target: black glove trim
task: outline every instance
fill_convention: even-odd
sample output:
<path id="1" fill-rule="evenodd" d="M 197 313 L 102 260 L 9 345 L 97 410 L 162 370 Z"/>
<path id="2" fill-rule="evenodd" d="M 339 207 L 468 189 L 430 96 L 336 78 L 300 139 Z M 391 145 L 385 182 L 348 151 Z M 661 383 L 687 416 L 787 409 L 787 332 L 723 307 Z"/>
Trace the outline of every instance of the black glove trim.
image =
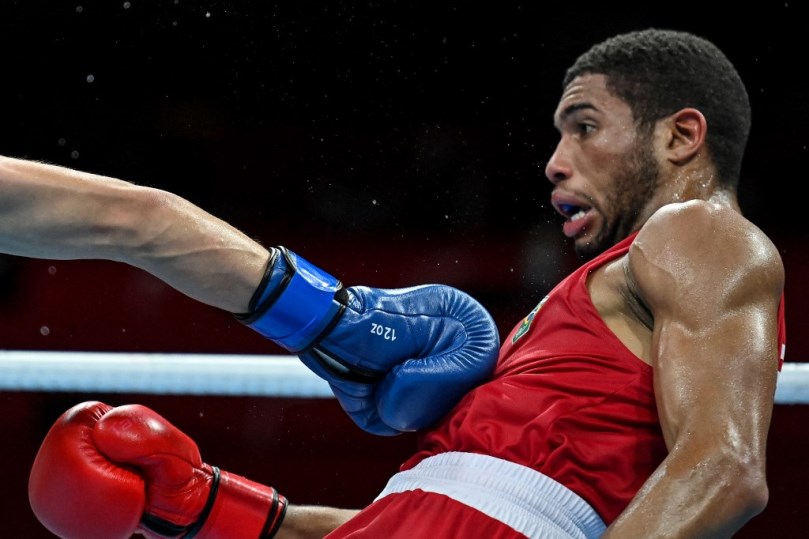
<path id="1" fill-rule="evenodd" d="M 247 313 L 237 313 L 233 315 L 240 321 L 246 324 L 250 324 L 257 319 L 270 308 L 286 289 L 295 273 L 296 269 L 285 247 L 281 246 L 273 248 L 265 268 L 264 274 L 258 286 L 249 301 Z M 280 256 L 283 256 L 286 263 L 285 271 L 280 283 L 276 287 L 268 297 L 261 302 L 264 293 L 271 280 L 275 266 Z"/>
<path id="2" fill-rule="evenodd" d="M 178 525 L 149 513 L 144 513 L 141 519 L 141 525 L 148 530 L 157 534 L 168 537 L 178 537 L 186 530 L 185 526 Z"/>
<path id="3" fill-rule="evenodd" d="M 349 301 L 348 291 L 341 287 L 335 294 L 334 300 L 339 304 L 339 310 L 330 322 L 312 342 L 306 349 L 302 350 L 298 354 L 308 353 L 314 357 L 320 365 L 333 376 L 345 381 L 371 384 L 379 382 L 384 376 L 384 372 L 363 368 L 349 363 L 333 353 L 318 345 L 324 338 L 328 336 L 343 316 Z"/>
<path id="4" fill-rule="evenodd" d="M 342 317 L 347 307 L 348 299 L 348 292 L 340 283 L 340 287 L 335 293 L 334 300 L 338 305 L 338 310 L 330 321 L 312 341 L 306 348 L 297 352 L 298 355 L 311 351 L 328 335 L 330 334 Z"/>
<path id="5" fill-rule="evenodd" d="M 336 378 L 343 381 L 371 384 L 377 383 L 385 377 L 385 372 L 362 368 L 351 364 L 322 348 L 316 347 L 309 352 L 317 361 L 320 365 Z"/>
<path id="6" fill-rule="evenodd" d="M 284 519 L 288 505 L 287 500 L 279 495 L 277 490 L 273 488 L 273 498 L 271 506 L 268 512 L 267 519 L 258 539 L 273 539 L 280 529 Z M 280 512 L 279 511 L 279 505 L 281 505 Z"/>
<path id="7" fill-rule="evenodd" d="M 213 479 L 208 498 L 198 519 L 193 525 L 189 527 L 187 534 L 184 537 L 184 539 L 189 539 L 193 537 L 201 530 L 212 510 L 217 495 L 220 482 L 221 473 L 218 467 L 212 465 Z"/>

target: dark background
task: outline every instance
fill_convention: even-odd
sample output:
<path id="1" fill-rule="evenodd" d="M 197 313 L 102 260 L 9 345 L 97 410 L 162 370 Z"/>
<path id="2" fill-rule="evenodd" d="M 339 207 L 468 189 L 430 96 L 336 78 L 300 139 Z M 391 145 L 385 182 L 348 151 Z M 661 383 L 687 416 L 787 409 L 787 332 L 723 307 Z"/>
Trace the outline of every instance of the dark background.
<path id="1" fill-rule="evenodd" d="M 558 138 L 551 121 L 565 68 L 591 44 L 618 32 L 652 26 L 689 30 L 710 38 L 728 54 L 747 83 L 753 108 L 753 128 L 742 179 L 741 200 L 745 213 L 769 234 L 781 251 L 787 270 L 788 362 L 809 359 L 807 296 L 802 281 L 809 267 L 803 209 L 809 146 L 809 86 L 805 76 L 809 12 L 793 2 L 719 3 L 705 13 L 705 3 L 597 3 L 448 2 L 86 1 L 68 2 L 5 1 L 0 9 L 0 154 L 46 161 L 174 191 L 268 245 L 286 245 L 349 284 L 394 287 L 438 281 L 465 289 L 488 307 L 505 335 L 577 261 L 548 202 L 550 189 L 542 170 Z M 206 460 L 282 489 L 294 502 L 357 506 L 368 503 L 412 448 L 413 437 L 376 438 L 357 431 L 331 400 L 0 392 L 5 461 L 11 464 L 0 509 L 8 537 L 48 537 L 28 509 L 25 481 L 40 440 L 59 413 L 81 400 L 98 399 L 114 404 L 138 402 L 152 406 L 196 438 Z M 6 349 L 226 353 L 283 353 L 224 313 L 194 302 L 139 270 L 107 262 L 59 262 L 0 257 L 0 341 Z M 777 406 L 771 438 L 770 506 L 739 535 L 758 538 L 776 528 L 782 537 L 805 537 L 802 510 L 809 505 L 805 406 Z"/>

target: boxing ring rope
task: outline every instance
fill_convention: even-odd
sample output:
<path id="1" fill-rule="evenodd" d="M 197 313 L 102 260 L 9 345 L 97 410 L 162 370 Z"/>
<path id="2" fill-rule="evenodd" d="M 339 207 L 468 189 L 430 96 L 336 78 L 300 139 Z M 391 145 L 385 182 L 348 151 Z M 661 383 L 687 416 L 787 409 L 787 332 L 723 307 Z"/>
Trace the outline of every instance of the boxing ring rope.
<path id="1" fill-rule="evenodd" d="M 308 370 L 295 356 L 137 353 L 20 351 L 0 351 L 0 390 L 129 393 L 189 395 L 219 395 L 320 398 L 333 397 L 328 384 Z"/>
<path id="2" fill-rule="evenodd" d="M 272 355 L 172 354 L 163 353 L 73 352 L 0 350 L 0 390 L 13 391 L 126 393 L 175 395 L 199 395 L 328 398 L 333 397 L 328 384 L 308 370 L 295 356 Z M 775 397 L 776 404 L 809 404 L 809 363 L 792 363 L 786 362 L 779 376 Z"/>

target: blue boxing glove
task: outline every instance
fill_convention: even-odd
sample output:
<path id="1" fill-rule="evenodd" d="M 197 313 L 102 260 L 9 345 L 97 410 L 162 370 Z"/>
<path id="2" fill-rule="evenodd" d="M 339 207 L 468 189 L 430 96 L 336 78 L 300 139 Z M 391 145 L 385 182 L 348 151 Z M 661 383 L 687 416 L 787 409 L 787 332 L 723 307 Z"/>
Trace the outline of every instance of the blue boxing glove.
<path id="1" fill-rule="evenodd" d="M 299 356 L 303 363 L 319 376 L 327 381 L 344 410 L 363 430 L 380 435 L 393 435 L 428 427 L 444 416 L 468 391 L 488 378 L 493 372 L 499 349 L 497 328 L 490 314 L 470 296 L 452 287 L 441 285 L 425 285 L 401 289 L 378 289 L 366 287 L 343 288 L 341 282 L 285 248 L 272 249 L 266 273 L 250 304 L 250 313 L 237 318 L 269 339 Z"/>

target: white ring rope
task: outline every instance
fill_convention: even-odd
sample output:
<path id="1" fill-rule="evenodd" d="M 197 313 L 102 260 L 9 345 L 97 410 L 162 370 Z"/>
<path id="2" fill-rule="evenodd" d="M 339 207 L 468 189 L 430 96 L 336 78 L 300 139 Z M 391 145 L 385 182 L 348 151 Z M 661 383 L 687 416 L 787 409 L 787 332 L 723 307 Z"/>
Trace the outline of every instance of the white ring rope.
<path id="1" fill-rule="evenodd" d="M 198 395 L 225 395 L 317 398 L 333 397 L 328 384 L 310 371 L 294 356 L 137 353 L 20 351 L 0 351 L 0 389 L 32 391 L 58 391 Z"/>
<path id="2" fill-rule="evenodd" d="M 331 398 L 332 394 L 328 384 L 310 371 L 295 356 L 277 355 L 249 355 L 85 352 L 26 351 L 0 350 L 0 390 L 17 391 L 90 392 L 182 395 L 219 395 L 316 398 Z M 779 377 L 775 398 L 776 404 L 809 404 L 809 363 L 788 363 L 784 363 Z"/>

